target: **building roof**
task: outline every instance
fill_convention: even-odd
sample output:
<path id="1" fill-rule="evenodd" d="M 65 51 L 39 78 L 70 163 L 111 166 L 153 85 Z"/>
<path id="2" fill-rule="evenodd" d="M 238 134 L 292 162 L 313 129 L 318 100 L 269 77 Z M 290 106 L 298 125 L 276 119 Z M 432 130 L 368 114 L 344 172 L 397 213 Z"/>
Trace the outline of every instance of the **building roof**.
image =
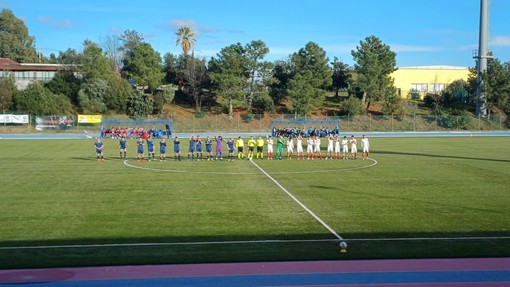
<path id="1" fill-rule="evenodd" d="M 470 68 L 468 67 L 458 66 L 438 65 L 432 65 L 428 66 L 412 66 L 402 67 L 398 67 L 398 69 L 406 69 L 433 70 L 466 70 Z"/>
<path id="2" fill-rule="evenodd" d="M 49 64 L 27 63 L 18 63 L 8 58 L 0 58 L 0 71 L 57 71 L 65 69 L 68 65 L 53 64 Z"/>

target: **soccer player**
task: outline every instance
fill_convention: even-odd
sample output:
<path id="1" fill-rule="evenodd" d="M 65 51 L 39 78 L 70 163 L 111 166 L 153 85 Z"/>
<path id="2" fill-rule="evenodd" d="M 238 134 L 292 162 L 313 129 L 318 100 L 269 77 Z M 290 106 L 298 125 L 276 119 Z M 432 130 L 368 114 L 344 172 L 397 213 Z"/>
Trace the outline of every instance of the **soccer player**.
<path id="1" fill-rule="evenodd" d="M 267 154 L 268 160 L 272 160 L 273 158 L 273 140 L 271 136 L 268 136 L 266 141 L 267 145 Z"/>
<path id="2" fill-rule="evenodd" d="M 341 148 L 340 147 L 340 139 L 338 135 L 335 135 L 334 140 L 334 144 L 335 144 L 334 148 L 335 156 L 336 159 L 340 159 Z"/>
<path id="3" fill-rule="evenodd" d="M 144 143 L 143 138 L 139 138 L 137 142 L 137 161 L 144 161 Z"/>
<path id="4" fill-rule="evenodd" d="M 166 141 L 164 137 L 162 137 L 162 139 L 160 141 L 160 161 L 166 161 Z"/>
<path id="5" fill-rule="evenodd" d="M 304 160 L 303 149 L 302 141 L 303 139 L 301 134 L 300 133 L 297 137 L 296 141 L 297 153 L 297 160 L 299 160 L 300 154 L 303 161 Z"/>
<path id="6" fill-rule="evenodd" d="M 202 140 L 199 134 L 195 140 L 196 146 L 195 144 L 196 154 L 196 158 L 199 162 L 199 160 L 203 160 L 202 144 Z"/>
<path id="7" fill-rule="evenodd" d="M 207 161 L 212 161 L 212 140 L 207 135 L 205 143 L 206 147 L 206 151 Z"/>
<path id="8" fill-rule="evenodd" d="M 260 135 L 256 142 L 257 150 L 256 158 L 258 159 L 260 156 L 260 159 L 263 159 L 263 151 L 264 141 Z"/>
<path id="9" fill-rule="evenodd" d="M 190 160 L 190 156 L 191 156 L 191 160 L 194 160 L 195 145 L 196 143 L 194 136 L 195 135 L 191 135 L 190 139 L 189 140 L 189 145 L 188 160 Z"/>
<path id="10" fill-rule="evenodd" d="M 245 155 L 244 154 L 244 140 L 239 136 L 235 143 L 235 147 L 237 148 L 238 155 L 238 159 L 244 159 Z"/>
<path id="11" fill-rule="evenodd" d="M 316 135 L 314 139 L 314 153 L 316 158 L 318 158 L 322 160 L 321 147 L 320 149 L 321 142 L 320 137 Z M 312 159 L 313 161 L 313 156 Z"/>
<path id="12" fill-rule="evenodd" d="M 178 137 L 176 136 L 174 140 L 174 159 L 177 160 L 181 161 L 180 146 L 180 141 Z"/>
<path id="13" fill-rule="evenodd" d="M 325 159 L 327 160 L 329 155 L 330 160 L 331 159 L 333 159 L 334 143 L 334 139 L 332 134 L 329 134 L 327 137 L 328 144 L 327 147 L 326 155 Z"/>
<path id="14" fill-rule="evenodd" d="M 228 161 L 229 161 L 233 160 L 234 156 L 234 148 L 236 143 L 235 142 L 233 138 L 231 138 L 231 139 L 227 141 L 228 153 Z"/>
<path id="15" fill-rule="evenodd" d="M 285 140 L 282 135 L 280 135 L 277 141 L 277 149 L 276 158 L 280 160 L 282 159 L 283 149 L 283 148 L 285 144 Z"/>
<path id="16" fill-rule="evenodd" d="M 121 136 L 120 140 L 119 141 L 120 159 L 126 159 L 127 144 L 126 140 L 124 136 Z"/>
<path id="17" fill-rule="evenodd" d="M 254 137 L 252 136 L 250 136 L 250 138 L 247 143 L 248 147 L 248 153 L 247 158 L 248 160 L 252 160 L 255 146 L 256 144 L 256 140 L 252 138 Z"/>
<path id="18" fill-rule="evenodd" d="M 215 137 L 216 145 L 216 149 L 215 160 L 218 160 L 218 157 L 221 160 L 223 160 L 222 155 L 223 145 L 222 147 L 223 141 L 222 136 L 217 136 L 219 137 Z"/>
<path id="19" fill-rule="evenodd" d="M 310 136 L 308 136 L 307 143 L 307 158 L 309 161 L 311 157 L 313 160 L 314 154 L 314 141 L 312 137 Z"/>
<path id="20" fill-rule="evenodd" d="M 152 159 L 155 160 L 154 149 L 154 145 L 153 140 L 151 136 L 149 136 L 146 141 L 147 145 L 148 153 L 148 160 L 151 161 L 151 156 L 152 154 Z"/>
<path id="21" fill-rule="evenodd" d="M 96 152 L 97 161 L 104 161 L 103 146 L 103 144 L 100 138 L 96 138 L 96 142 L 94 144 Z"/>
<path id="22" fill-rule="evenodd" d="M 355 160 L 356 158 L 357 160 L 357 141 L 354 137 L 354 135 L 352 135 L 350 140 L 351 150 L 351 159 Z"/>
<path id="23" fill-rule="evenodd" d="M 341 142 L 342 148 L 343 158 L 344 160 L 348 160 L 348 141 L 346 137 L 347 136 L 344 136 Z"/>
<path id="24" fill-rule="evenodd" d="M 291 160 L 293 155 L 294 147 L 293 138 L 291 137 L 289 137 L 287 141 L 287 160 Z"/>
<path id="25" fill-rule="evenodd" d="M 368 138 L 363 135 L 362 138 L 361 142 L 362 152 L 362 159 L 364 160 L 368 158 L 369 152 L 369 143 Z"/>

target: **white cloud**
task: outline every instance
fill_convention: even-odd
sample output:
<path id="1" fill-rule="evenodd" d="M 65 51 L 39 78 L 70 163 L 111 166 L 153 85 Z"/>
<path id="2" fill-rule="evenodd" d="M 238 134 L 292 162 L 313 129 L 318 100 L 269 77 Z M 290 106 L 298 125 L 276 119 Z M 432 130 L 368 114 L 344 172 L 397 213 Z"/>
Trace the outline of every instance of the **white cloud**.
<path id="1" fill-rule="evenodd" d="M 411 45 L 395 44 L 391 44 L 389 45 L 391 49 L 391 50 L 397 53 L 414 52 L 433 52 L 444 51 L 445 49 L 441 47 L 431 46 Z"/>
<path id="2" fill-rule="evenodd" d="M 495 36 L 494 38 L 493 36 L 489 43 L 489 46 L 510 47 L 510 36 Z"/>
<path id="3" fill-rule="evenodd" d="M 195 33 L 197 37 L 201 34 L 203 34 L 214 33 L 218 31 L 216 28 L 207 26 L 200 25 L 200 24 L 193 20 L 187 19 L 174 19 L 169 21 L 169 23 L 172 28 L 176 31 L 181 27 L 184 26 L 190 27 Z"/>
<path id="4" fill-rule="evenodd" d="M 66 19 L 58 20 L 51 17 L 46 17 L 42 16 L 37 18 L 37 22 L 44 24 L 46 24 L 53 27 L 64 29 L 68 29 L 74 27 L 76 23 L 72 20 L 70 19 Z"/>

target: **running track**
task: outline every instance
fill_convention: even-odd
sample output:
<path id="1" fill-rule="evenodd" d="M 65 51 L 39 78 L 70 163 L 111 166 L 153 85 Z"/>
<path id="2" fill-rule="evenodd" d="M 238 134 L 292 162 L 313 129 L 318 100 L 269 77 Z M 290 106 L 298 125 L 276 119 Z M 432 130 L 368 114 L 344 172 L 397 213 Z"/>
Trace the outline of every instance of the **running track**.
<path id="1" fill-rule="evenodd" d="M 479 287 L 510 286 L 510 258 L 480 258 L 476 259 L 429 259 L 383 260 L 334 261 L 285 262 L 170 265 L 136 266 L 96 267 L 22 270 L 0 270 L 0 286 L 70 286 L 74 287 L 85 286 L 106 286 L 113 287 L 148 286 L 222 287 L 227 286 L 254 287 L 283 286 L 287 287 L 300 286 L 312 287 L 325 286 L 329 287 L 372 286 L 382 287 L 397 286 L 430 287 L 444 286 L 455 287 L 465 286 L 470 287 Z"/>

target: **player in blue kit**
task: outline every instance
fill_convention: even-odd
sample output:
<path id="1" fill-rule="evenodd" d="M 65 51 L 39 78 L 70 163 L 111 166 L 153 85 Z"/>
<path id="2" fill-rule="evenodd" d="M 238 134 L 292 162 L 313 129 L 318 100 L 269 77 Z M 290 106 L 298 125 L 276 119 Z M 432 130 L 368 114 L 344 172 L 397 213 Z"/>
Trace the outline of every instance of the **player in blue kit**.
<path id="1" fill-rule="evenodd" d="M 144 161 L 144 142 L 142 138 L 139 138 L 137 142 L 137 161 Z"/>
<path id="2" fill-rule="evenodd" d="M 211 140 L 208 135 L 205 142 L 206 147 L 206 151 L 207 161 L 213 160 L 212 159 L 212 140 Z"/>
<path id="3" fill-rule="evenodd" d="M 196 141 L 193 135 L 192 135 L 189 140 L 189 145 L 188 160 L 190 160 L 190 156 L 191 156 L 191 160 L 194 160 L 194 156 L 195 148 Z"/>
<path id="4" fill-rule="evenodd" d="M 202 140 L 200 136 L 198 135 L 195 141 L 196 143 L 196 156 L 197 160 L 203 160 L 202 144 Z"/>
<path id="5" fill-rule="evenodd" d="M 174 140 L 174 159 L 179 161 L 181 160 L 180 149 L 180 141 L 178 137 L 176 136 Z"/>
<path id="6" fill-rule="evenodd" d="M 146 141 L 147 145 L 148 153 L 148 160 L 151 161 L 151 157 L 152 155 L 152 159 L 155 160 L 154 149 L 154 145 L 153 140 L 151 136 L 149 136 Z"/>
<path id="7" fill-rule="evenodd" d="M 160 142 L 160 161 L 166 161 L 166 144 L 167 146 L 165 138 L 163 137 Z"/>
<path id="8" fill-rule="evenodd" d="M 126 140 L 124 136 L 122 136 L 119 141 L 120 159 L 126 159 L 127 144 Z"/>
<path id="9" fill-rule="evenodd" d="M 103 149 L 103 145 L 102 141 L 98 138 L 96 138 L 96 141 L 94 145 L 95 147 L 97 160 L 100 161 L 104 161 Z"/>
<path id="10" fill-rule="evenodd" d="M 231 139 L 227 141 L 228 153 L 228 161 L 229 161 L 233 160 L 234 156 L 234 152 L 235 142 L 233 138 L 229 138 Z"/>

